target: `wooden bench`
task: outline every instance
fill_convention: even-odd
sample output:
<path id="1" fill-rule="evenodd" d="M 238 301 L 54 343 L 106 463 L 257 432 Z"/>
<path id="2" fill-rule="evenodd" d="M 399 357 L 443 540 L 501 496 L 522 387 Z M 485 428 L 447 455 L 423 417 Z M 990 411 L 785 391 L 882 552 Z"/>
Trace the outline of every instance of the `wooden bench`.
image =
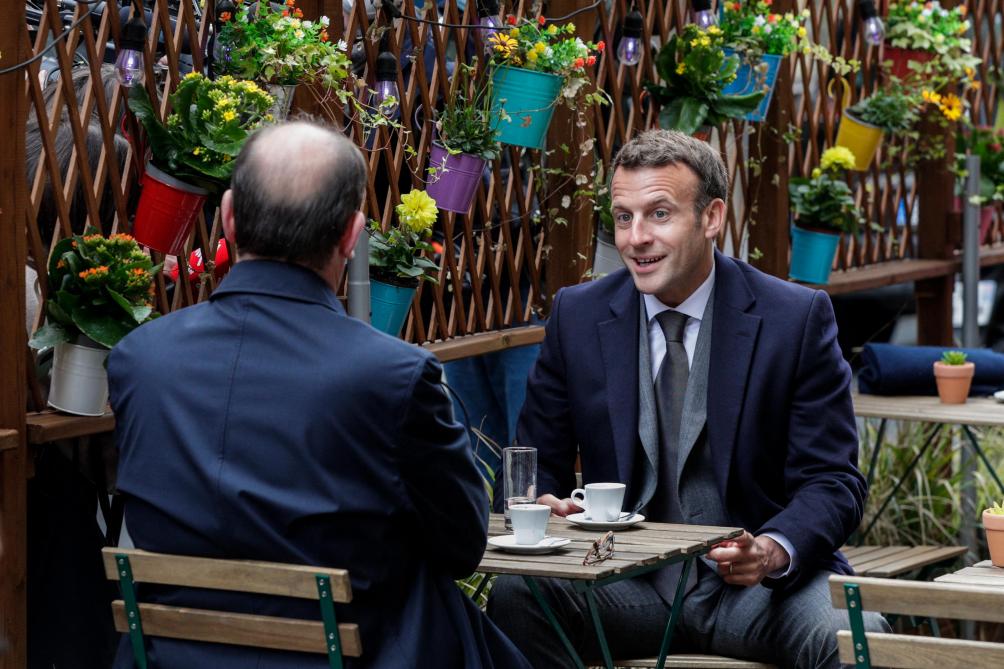
<path id="1" fill-rule="evenodd" d="M 359 631 L 357 624 L 336 623 L 333 603 L 349 603 L 352 598 L 349 576 L 346 570 L 265 562 L 213 559 L 153 553 L 111 547 L 102 550 L 107 578 L 120 581 L 123 598 L 112 603 L 116 630 L 130 635 L 137 666 L 147 667 L 144 636 L 152 636 L 328 655 L 331 667 L 343 667 L 343 656 L 358 657 L 362 652 Z M 210 589 L 319 600 L 323 621 L 316 621 L 137 603 L 134 586 L 136 582 Z"/>
<path id="2" fill-rule="evenodd" d="M 774 669 L 773 665 L 750 661 L 717 656 L 693 654 L 668 655 L 664 666 L 668 669 Z M 622 669 L 645 669 L 657 667 L 657 658 L 641 660 L 625 660 L 616 662 L 616 666 Z"/>
<path id="3" fill-rule="evenodd" d="M 1004 667 L 1004 643 L 997 643 L 906 635 L 864 632 L 861 612 L 867 611 L 927 617 L 1004 623 L 1004 587 L 923 582 L 861 577 L 833 576 L 830 580 L 831 599 L 835 608 L 848 610 L 852 630 L 838 632 L 840 662 L 854 665 L 859 669 L 869 669 L 873 666 L 903 669 L 968 669 L 972 667 Z"/>

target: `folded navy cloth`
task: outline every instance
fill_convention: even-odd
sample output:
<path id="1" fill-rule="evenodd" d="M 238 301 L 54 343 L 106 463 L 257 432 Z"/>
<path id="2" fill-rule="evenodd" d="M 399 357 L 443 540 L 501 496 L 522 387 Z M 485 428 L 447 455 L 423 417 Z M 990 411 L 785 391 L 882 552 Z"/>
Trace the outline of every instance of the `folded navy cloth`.
<path id="1" fill-rule="evenodd" d="M 859 392 L 865 394 L 888 395 L 937 395 L 937 389 L 933 371 L 933 363 L 941 359 L 943 352 L 947 350 L 961 350 L 967 354 L 967 361 L 975 363 L 975 374 L 970 391 L 970 396 L 987 396 L 1004 386 L 1004 355 L 988 349 L 954 349 L 950 347 L 920 346 L 904 346 L 889 344 L 865 344 L 862 354 L 863 366 L 859 374 Z"/>

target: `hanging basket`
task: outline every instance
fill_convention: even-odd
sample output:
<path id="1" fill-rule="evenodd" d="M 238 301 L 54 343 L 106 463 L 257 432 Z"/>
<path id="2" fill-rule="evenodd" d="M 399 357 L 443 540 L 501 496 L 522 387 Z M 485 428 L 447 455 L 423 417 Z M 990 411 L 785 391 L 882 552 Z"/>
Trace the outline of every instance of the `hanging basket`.
<path id="1" fill-rule="evenodd" d="M 416 291 L 416 287 L 399 286 L 371 279 L 370 288 L 371 314 L 371 326 L 391 336 L 398 336 L 406 319 Z"/>
<path id="2" fill-rule="evenodd" d="M 499 131 L 499 142 L 534 149 L 543 149 L 548 128 L 558 96 L 564 84 L 564 79 L 558 75 L 500 65 L 492 74 L 493 85 L 491 106 L 494 118 L 493 128 Z M 503 109 L 508 116 L 509 120 L 503 120 L 501 113 Z"/>
<path id="3" fill-rule="evenodd" d="M 54 355 L 52 367 L 48 405 L 60 411 L 76 415 L 89 416 L 100 416 L 104 414 L 108 398 L 108 387 L 105 361 L 109 354 L 109 350 L 98 345 L 86 337 L 81 337 L 82 343 L 59 343 L 54 348 Z"/>
<path id="4" fill-rule="evenodd" d="M 906 78 L 912 71 L 909 66 L 910 62 L 926 63 L 933 59 L 936 54 L 932 51 L 909 49 L 891 46 L 887 42 L 884 46 L 883 57 L 883 61 L 891 61 L 890 70 L 891 75 L 901 79 Z"/>
<path id="5" fill-rule="evenodd" d="M 428 195 L 434 199 L 438 208 L 456 213 L 465 214 L 469 211 L 482 176 L 487 160 L 467 153 L 451 154 L 440 143 L 433 143 L 431 151 L 429 167 L 436 172 L 429 177 L 426 190 Z"/>
<path id="6" fill-rule="evenodd" d="M 828 233 L 805 229 L 797 226 L 792 226 L 792 237 L 791 260 L 789 274 L 790 278 L 802 282 L 821 285 L 827 285 L 840 238 L 840 234 Z"/>
<path id="7" fill-rule="evenodd" d="M 883 138 L 883 131 L 880 127 L 867 123 L 856 118 L 846 110 L 841 118 L 835 144 L 851 150 L 855 157 L 855 164 L 854 169 L 858 171 L 867 171 L 878 150 Z"/>
<path id="8" fill-rule="evenodd" d="M 177 256 L 182 254 L 193 224 L 204 205 L 208 192 L 172 177 L 159 170 L 150 163 L 146 164 L 143 186 L 134 221 L 133 237 L 141 244 L 166 254 Z"/>
<path id="9" fill-rule="evenodd" d="M 722 94 L 728 96 L 747 95 L 761 89 L 765 90 L 765 95 L 756 109 L 746 114 L 743 118 L 752 122 L 761 122 L 765 120 L 770 104 L 783 56 L 764 54 L 757 63 L 751 64 L 733 50 L 727 47 L 723 49 L 727 58 L 734 55 L 740 58 L 735 80 L 723 89 Z"/>

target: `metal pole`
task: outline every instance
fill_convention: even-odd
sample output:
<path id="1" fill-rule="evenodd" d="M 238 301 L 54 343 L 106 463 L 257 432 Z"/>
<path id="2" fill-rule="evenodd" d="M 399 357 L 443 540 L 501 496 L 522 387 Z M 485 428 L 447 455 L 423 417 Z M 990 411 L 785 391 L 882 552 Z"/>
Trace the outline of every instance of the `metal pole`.
<path id="1" fill-rule="evenodd" d="M 359 236 L 354 251 L 354 258 L 349 262 L 347 288 L 348 308 L 349 315 L 370 324 L 370 288 L 368 254 L 368 243 L 369 235 L 365 229 Z"/>

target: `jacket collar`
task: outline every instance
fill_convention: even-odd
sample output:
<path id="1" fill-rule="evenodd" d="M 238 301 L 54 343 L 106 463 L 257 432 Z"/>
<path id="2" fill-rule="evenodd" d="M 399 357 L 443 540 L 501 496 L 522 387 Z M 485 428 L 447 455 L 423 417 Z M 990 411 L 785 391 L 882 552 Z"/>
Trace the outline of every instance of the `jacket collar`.
<path id="1" fill-rule="evenodd" d="M 237 262 L 211 296 L 212 301 L 231 294 L 258 294 L 324 305 L 339 313 L 344 313 L 344 309 L 334 292 L 317 273 L 300 265 L 274 260 L 247 260 Z"/>

